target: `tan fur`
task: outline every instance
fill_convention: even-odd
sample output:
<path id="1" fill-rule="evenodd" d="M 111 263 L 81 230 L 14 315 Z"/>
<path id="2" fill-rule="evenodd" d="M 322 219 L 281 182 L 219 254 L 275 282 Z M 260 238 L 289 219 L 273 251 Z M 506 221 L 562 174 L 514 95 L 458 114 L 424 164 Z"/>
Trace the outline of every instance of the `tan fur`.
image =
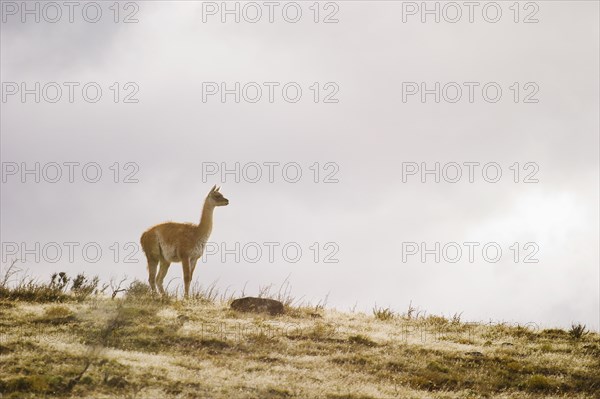
<path id="1" fill-rule="evenodd" d="M 214 207 L 225 206 L 230 202 L 219 192 L 220 187 L 213 186 L 205 200 L 201 219 L 199 224 L 169 222 L 154 226 L 142 234 L 140 241 L 148 262 L 149 284 L 155 293 L 157 284 L 160 293 L 164 294 L 163 282 L 171 262 L 181 262 L 183 270 L 185 297 L 189 296 L 189 287 L 197 261 L 202 256 L 205 245 L 212 231 Z M 157 275 L 157 268 L 160 263 L 160 269 Z"/>

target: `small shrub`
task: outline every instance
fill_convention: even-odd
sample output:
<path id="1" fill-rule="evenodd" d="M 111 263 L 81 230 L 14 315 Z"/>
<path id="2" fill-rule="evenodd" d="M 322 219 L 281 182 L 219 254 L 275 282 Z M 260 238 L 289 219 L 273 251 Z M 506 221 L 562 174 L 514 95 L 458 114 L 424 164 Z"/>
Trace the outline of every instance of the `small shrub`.
<path id="1" fill-rule="evenodd" d="M 409 304 L 407 311 L 401 316 L 404 318 L 410 320 L 417 320 L 425 315 L 424 312 L 417 308 L 412 305 L 412 300 Z"/>
<path id="2" fill-rule="evenodd" d="M 572 324 L 570 331 L 569 329 L 569 334 L 571 338 L 579 340 L 580 339 L 587 335 L 586 326 L 587 325 L 577 324 Z"/>
<path id="3" fill-rule="evenodd" d="M 65 272 L 59 272 L 61 273 L 56 273 L 52 274 L 51 279 L 49 286 L 49 288 L 55 290 L 63 292 L 68 284 L 70 279 Z"/>
<path id="4" fill-rule="evenodd" d="M 72 283 L 71 291 L 75 296 L 77 300 L 82 301 L 95 292 L 97 292 L 99 282 L 99 278 L 97 276 L 88 281 L 87 277 L 83 274 L 78 274 Z"/>
<path id="5" fill-rule="evenodd" d="M 451 324 L 456 325 L 461 324 L 461 322 L 462 312 L 460 313 L 456 313 L 452 316 L 451 323 Z"/>

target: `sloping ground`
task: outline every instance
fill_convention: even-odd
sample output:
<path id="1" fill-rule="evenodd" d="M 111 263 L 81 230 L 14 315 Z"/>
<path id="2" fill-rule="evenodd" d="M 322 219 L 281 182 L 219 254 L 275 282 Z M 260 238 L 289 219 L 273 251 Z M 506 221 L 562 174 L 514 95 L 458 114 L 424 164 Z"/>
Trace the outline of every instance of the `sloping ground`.
<path id="1" fill-rule="evenodd" d="M 591 332 L 577 339 L 564 330 L 534 331 L 530 328 L 465 324 L 435 316 L 413 320 L 397 317 L 381 320 L 370 315 L 289 307 L 285 316 L 273 317 L 233 312 L 224 304 L 201 301 L 164 301 L 147 297 L 123 299 L 93 299 L 40 304 L 0 299 L 0 392 L 3 398 L 34 398 L 49 397 L 90 398 L 493 398 L 600 398 L 600 335 Z"/>

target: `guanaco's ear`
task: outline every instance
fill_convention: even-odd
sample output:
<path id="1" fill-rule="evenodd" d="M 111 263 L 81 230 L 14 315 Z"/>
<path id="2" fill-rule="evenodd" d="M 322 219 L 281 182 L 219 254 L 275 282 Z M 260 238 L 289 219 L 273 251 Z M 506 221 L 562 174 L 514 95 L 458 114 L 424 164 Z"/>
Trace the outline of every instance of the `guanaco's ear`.
<path id="1" fill-rule="evenodd" d="M 220 188 L 220 186 L 216 188 L 215 191 L 218 192 L 219 192 Z"/>
<path id="2" fill-rule="evenodd" d="M 210 193 L 215 192 L 213 191 L 217 191 L 217 187 L 218 186 L 214 185 L 211 190 Z"/>

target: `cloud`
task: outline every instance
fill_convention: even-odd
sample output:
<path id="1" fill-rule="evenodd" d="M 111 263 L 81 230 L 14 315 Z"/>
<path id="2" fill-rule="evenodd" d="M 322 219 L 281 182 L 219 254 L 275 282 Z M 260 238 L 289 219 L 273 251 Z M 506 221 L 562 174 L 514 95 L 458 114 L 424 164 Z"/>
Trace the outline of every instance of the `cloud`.
<path id="1" fill-rule="evenodd" d="M 27 262 L 33 272 L 42 277 L 57 269 L 108 276 L 125 274 L 145 280 L 145 263 L 141 252 L 132 255 L 139 263 L 123 263 L 129 242 L 136 243 L 146 227 L 165 221 L 197 222 L 208 187 L 220 181 L 221 174 L 202 180 L 203 165 L 209 161 L 238 171 L 226 175 L 222 190 L 231 201 L 230 207 L 217 210 L 212 240 L 229 245 L 279 241 L 276 260 L 253 262 L 214 255 L 195 272 L 202 283 L 218 279 L 220 286 L 239 290 L 248 282 L 247 291 L 289 278 L 297 295 L 316 302 L 328 293 L 330 305 L 368 309 L 375 303 L 404 310 L 410 301 L 435 314 L 461 312 L 469 319 L 503 319 L 566 326 L 576 319 L 598 329 L 598 57 L 597 3 L 544 4 L 543 24 L 514 24 L 507 13 L 500 23 L 401 23 L 401 5 L 393 3 L 340 3 L 339 24 L 314 24 L 309 9 L 300 23 L 220 24 L 218 18 L 202 24 L 201 4 L 192 2 L 160 3 L 142 2 L 136 24 L 117 24 L 106 18 L 100 23 L 21 24 L 13 22 L 2 25 L 2 82 L 95 82 L 104 89 L 101 101 L 89 104 L 77 93 L 76 101 L 21 103 L 13 98 L 2 104 L 2 160 L 19 164 L 79 162 L 81 168 L 92 161 L 99 164 L 104 177 L 97 183 L 88 183 L 79 171 L 74 183 L 45 181 L 21 183 L 17 174 L 2 184 L 2 242 L 60 242 L 100 243 L 104 252 L 99 262 L 87 262 L 78 248 L 75 262 Z M 402 262 L 402 242 L 462 242 L 466 240 L 499 242 L 505 251 L 501 262 L 419 262 L 418 256 Z M 430 89 L 438 82 L 456 82 L 467 97 L 465 82 L 478 81 L 475 101 L 421 103 L 418 96 L 402 102 L 402 82 L 426 82 Z M 263 89 L 263 100 L 220 103 L 218 95 L 202 102 L 203 82 L 255 83 Z M 462 179 L 455 184 L 426 174 L 427 183 L 421 183 L 421 172 L 402 183 L 402 169 L 406 161 L 430 168 L 456 162 L 462 167 Z M 267 177 L 265 162 L 279 162 L 274 182 L 235 180 L 247 164 L 256 162 Z M 510 245 L 533 241 L 539 245 L 539 264 L 514 263 Z M 492 81 L 503 87 L 502 102 L 483 101 L 481 86 Z M 301 102 L 293 103 L 283 100 L 282 87 L 292 81 L 303 87 Z M 288 242 L 298 242 L 304 253 L 296 264 L 285 259 L 280 249 Z M 297 163 L 303 172 L 299 183 L 289 183 L 282 171 L 287 163 Z M 498 183 L 487 183 L 483 168 L 497 162 L 503 173 Z M 323 103 L 328 81 L 337 84 L 339 103 Z M 138 103 L 123 103 L 126 82 L 136 83 Z M 536 82 L 538 103 L 523 103 L 527 82 Z M 527 185 L 528 162 L 537 164 L 536 183 Z M 278 82 L 273 103 L 265 100 L 269 89 L 264 82 Z M 478 162 L 473 183 L 469 183 L 466 162 Z M 136 183 L 122 183 L 132 170 L 125 164 L 134 162 Z M 514 83 L 519 82 L 520 102 L 514 103 Z M 168 278 L 181 277 L 179 266 L 173 266 Z M 333 170 L 338 183 L 322 183 Z M 324 263 L 324 257 L 333 253 L 339 263 Z M 319 102 L 314 102 L 314 82 L 319 82 Z M 119 101 L 114 103 L 114 82 L 118 82 Z"/>

